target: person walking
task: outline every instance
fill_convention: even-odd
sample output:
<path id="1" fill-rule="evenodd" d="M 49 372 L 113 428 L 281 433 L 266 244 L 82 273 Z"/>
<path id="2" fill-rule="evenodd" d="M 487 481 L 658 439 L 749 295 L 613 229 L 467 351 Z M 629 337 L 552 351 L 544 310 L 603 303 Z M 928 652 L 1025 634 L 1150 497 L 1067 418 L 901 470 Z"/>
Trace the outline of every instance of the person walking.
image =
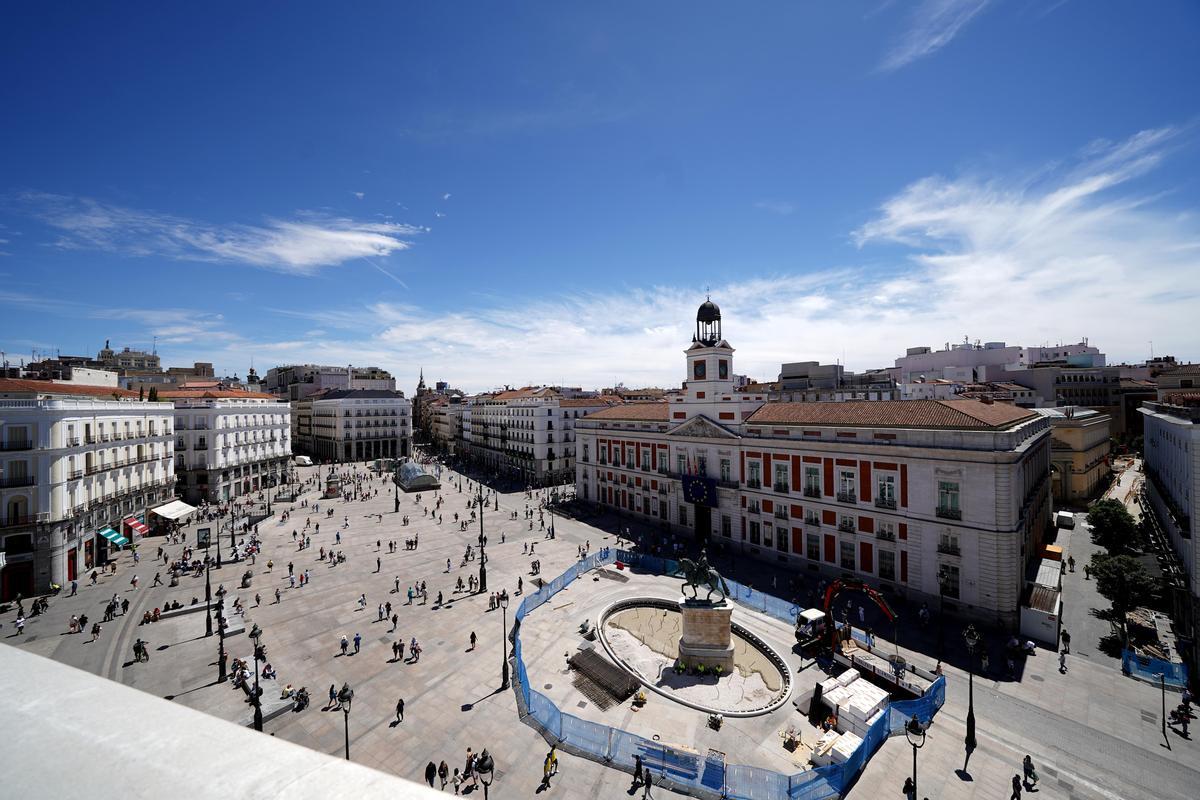
<path id="1" fill-rule="evenodd" d="M 275 603 L 277 604 L 281 602 L 281 590 L 277 587 L 275 591 Z"/>
<path id="2" fill-rule="evenodd" d="M 1034 767 L 1031 756 L 1027 754 L 1024 758 L 1022 764 L 1022 769 L 1026 791 L 1031 791 L 1035 790 L 1039 778 Z"/>
<path id="3" fill-rule="evenodd" d="M 340 644 L 341 654 L 346 657 L 348 650 L 349 642 L 348 638 L 346 634 L 342 634 L 340 638 Z"/>
<path id="4" fill-rule="evenodd" d="M 440 788 L 444 791 L 449 779 L 450 773 L 449 768 L 445 760 L 442 760 L 439 765 L 438 770 L 438 775 L 440 782 Z"/>
<path id="5" fill-rule="evenodd" d="M 99 637 L 102 629 L 100 623 L 96 622 L 98 623 L 94 623 L 91 629 L 91 642 L 94 643 Z"/>
<path id="6" fill-rule="evenodd" d="M 639 787 L 642 783 L 642 772 L 643 768 L 641 754 L 635 754 L 635 760 L 632 784 L 630 788 L 631 793 Z"/>
<path id="7" fill-rule="evenodd" d="M 1064 629 L 1061 635 L 1061 639 L 1063 646 L 1063 653 L 1069 653 L 1070 651 L 1071 636 L 1069 632 Z"/>
<path id="8" fill-rule="evenodd" d="M 643 796 L 644 800 L 651 797 L 651 790 L 653 783 L 652 777 L 650 772 L 647 768 L 644 775 Z"/>
<path id="9" fill-rule="evenodd" d="M 476 634 L 473 630 L 470 634 L 470 650 L 475 651 L 477 639 Z"/>
<path id="10" fill-rule="evenodd" d="M 396 709 L 396 719 L 398 723 L 403 722 L 404 716 L 405 702 L 403 698 L 399 698 L 397 702 Z"/>
<path id="11" fill-rule="evenodd" d="M 1010 800 L 1021 800 L 1022 794 L 1022 788 L 1021 779 L 1019 775 L 1014 774 L 1011 780 L 1012 791 L 1010 795 Z"/>
<path id="12" fill-rule="evenodd" d="M 360 652 L 361 644 L 362 639 L 361 634 L 356 632 L 354 639 L 354 653 L 357 654 Z"/>
<path id="13" fill-rule="evenodd" d="M 1066 660 L 1067 651 L 1065 649 L 1059 652 L 1059 670 L 1061 674 L 1065 674 L 1068 670 Z"/>
<path id="14" fill-rule="evenodd" d="M 431 788 L 434 787 L 437 774 L 437 766 L 431 761 L 429 761 L 425 769 L 425 780 Z"/>
<path id="15" fill-rule="evenodd" d="M 391 618 L 392 626 L 389 632 L 394 632 L 398 624 L 398 614 L 393 614 Z"/>

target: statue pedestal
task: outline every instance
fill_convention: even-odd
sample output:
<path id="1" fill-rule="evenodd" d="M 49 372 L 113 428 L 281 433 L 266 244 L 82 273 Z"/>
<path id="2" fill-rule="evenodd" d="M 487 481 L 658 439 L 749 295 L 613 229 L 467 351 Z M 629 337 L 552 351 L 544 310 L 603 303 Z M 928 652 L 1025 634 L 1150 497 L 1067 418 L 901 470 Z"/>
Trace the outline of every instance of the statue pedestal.
<path id="1" fill-rule="evenodd" d="M 682 632 L 678 648 L 680 661 L 688 667 L 701 664 L 708 668 L 720 666 L 726 675 L 732 670 L 734 649 L 731 633 L 732 606 L 726 599 L 719 602 L 706 602 L 685 598 L 678 601 L 682 619 Z"/>

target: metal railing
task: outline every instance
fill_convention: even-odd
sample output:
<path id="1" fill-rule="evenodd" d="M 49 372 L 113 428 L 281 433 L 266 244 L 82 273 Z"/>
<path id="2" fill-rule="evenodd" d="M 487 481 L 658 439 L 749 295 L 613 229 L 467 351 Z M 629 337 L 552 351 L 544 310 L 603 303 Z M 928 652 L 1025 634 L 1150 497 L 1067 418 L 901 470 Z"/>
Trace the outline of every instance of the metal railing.
<path id="1" fill-rule="evenodd" d="M 19 441 L 8 441 L 0 444 L 0 451 L 25 451 L 34 449 L 34 444 L 32 440 L 23 440 Z"/>
<path id="2" fill-rule="evenodd" d="M 946 519 L 961 520 L 962 518 L 962 511 L 958 508 L 944 506 L 940 506 L 935 509 L 935 513 L 937 517 Z"/>
<path id="3" fill-rule="evenodd" d="M 841 491 L 837 493 L 836 498 L 838 502 L 847 503 L 857 503 L 857 497 L 855 492 Z"/>
<path id="4" fill-rule="evenodd" d="M 896 499 L 893 497 L 880 496 L 875 498 L 874 505 L 879 508 L 890 509 L 896 509 L 897 505 Z"/>
<path id="5" fill-rule="evenodd" d="M 944 542 L 938 542 L 937 549 L 937 553 L 956 556 L 961 556 L 961 549 L 958 543 Z"/>
<path id="6" fill-rule="evenodd" d="M 803 490 L 803 496 L 810 498 L 820 498 L 822 494 L 820 489 L 816 487 L 806 486 Z"/>
<path id="7" fill-rule="evenodd" d="M 35 484 L 35 477 L 31 476 L 16 476 L 0 478 L 0 488 L 17 488 L 31 486 Z"/>
<path id="8" fill-rule="evenodd" d="M 843 520 L 838 523 L 838 531 L 853 533 L 856 532 L 856 524 L 851 520 Z"/>

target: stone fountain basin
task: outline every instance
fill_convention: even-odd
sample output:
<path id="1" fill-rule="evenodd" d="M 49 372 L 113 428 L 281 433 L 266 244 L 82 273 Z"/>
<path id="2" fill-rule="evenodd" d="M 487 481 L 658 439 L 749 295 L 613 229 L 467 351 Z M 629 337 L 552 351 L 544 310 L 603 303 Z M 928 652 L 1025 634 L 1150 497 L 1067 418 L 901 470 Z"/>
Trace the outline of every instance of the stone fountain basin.
<path id="1" fill-rule="evenodd" d="M 719 678 L 713 675 L 676 674 L 673 668 L 679 653 L 678 645 L 682 630 L 682 613 L 677 603 L 657 597 L 624 598 L 608 606 L 601 613 L 597 629 L 601 643 L 609 657 L 651 691 L 693 709 L 735 717 L 749 717 L 770 713 L 786 703 L 791 693 L 792 682 L 787 664 L 769 645 L 735 622 L 730 623 L 734 648 L 734 668 Z"/>

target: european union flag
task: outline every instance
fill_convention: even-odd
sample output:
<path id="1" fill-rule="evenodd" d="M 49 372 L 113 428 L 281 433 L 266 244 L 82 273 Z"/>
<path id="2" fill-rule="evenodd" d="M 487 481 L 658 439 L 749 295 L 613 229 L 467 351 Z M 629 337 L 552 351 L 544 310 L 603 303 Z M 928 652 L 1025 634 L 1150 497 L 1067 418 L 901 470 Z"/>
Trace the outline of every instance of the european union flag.
<path id="1" fill-rule="evenodd" d="M 707 477 L 685 475 L 682 479 L 683 483 L 684 499 L 688 502 L 714 508 L 718 506 L 718 499 L 715 480 Z"/>

